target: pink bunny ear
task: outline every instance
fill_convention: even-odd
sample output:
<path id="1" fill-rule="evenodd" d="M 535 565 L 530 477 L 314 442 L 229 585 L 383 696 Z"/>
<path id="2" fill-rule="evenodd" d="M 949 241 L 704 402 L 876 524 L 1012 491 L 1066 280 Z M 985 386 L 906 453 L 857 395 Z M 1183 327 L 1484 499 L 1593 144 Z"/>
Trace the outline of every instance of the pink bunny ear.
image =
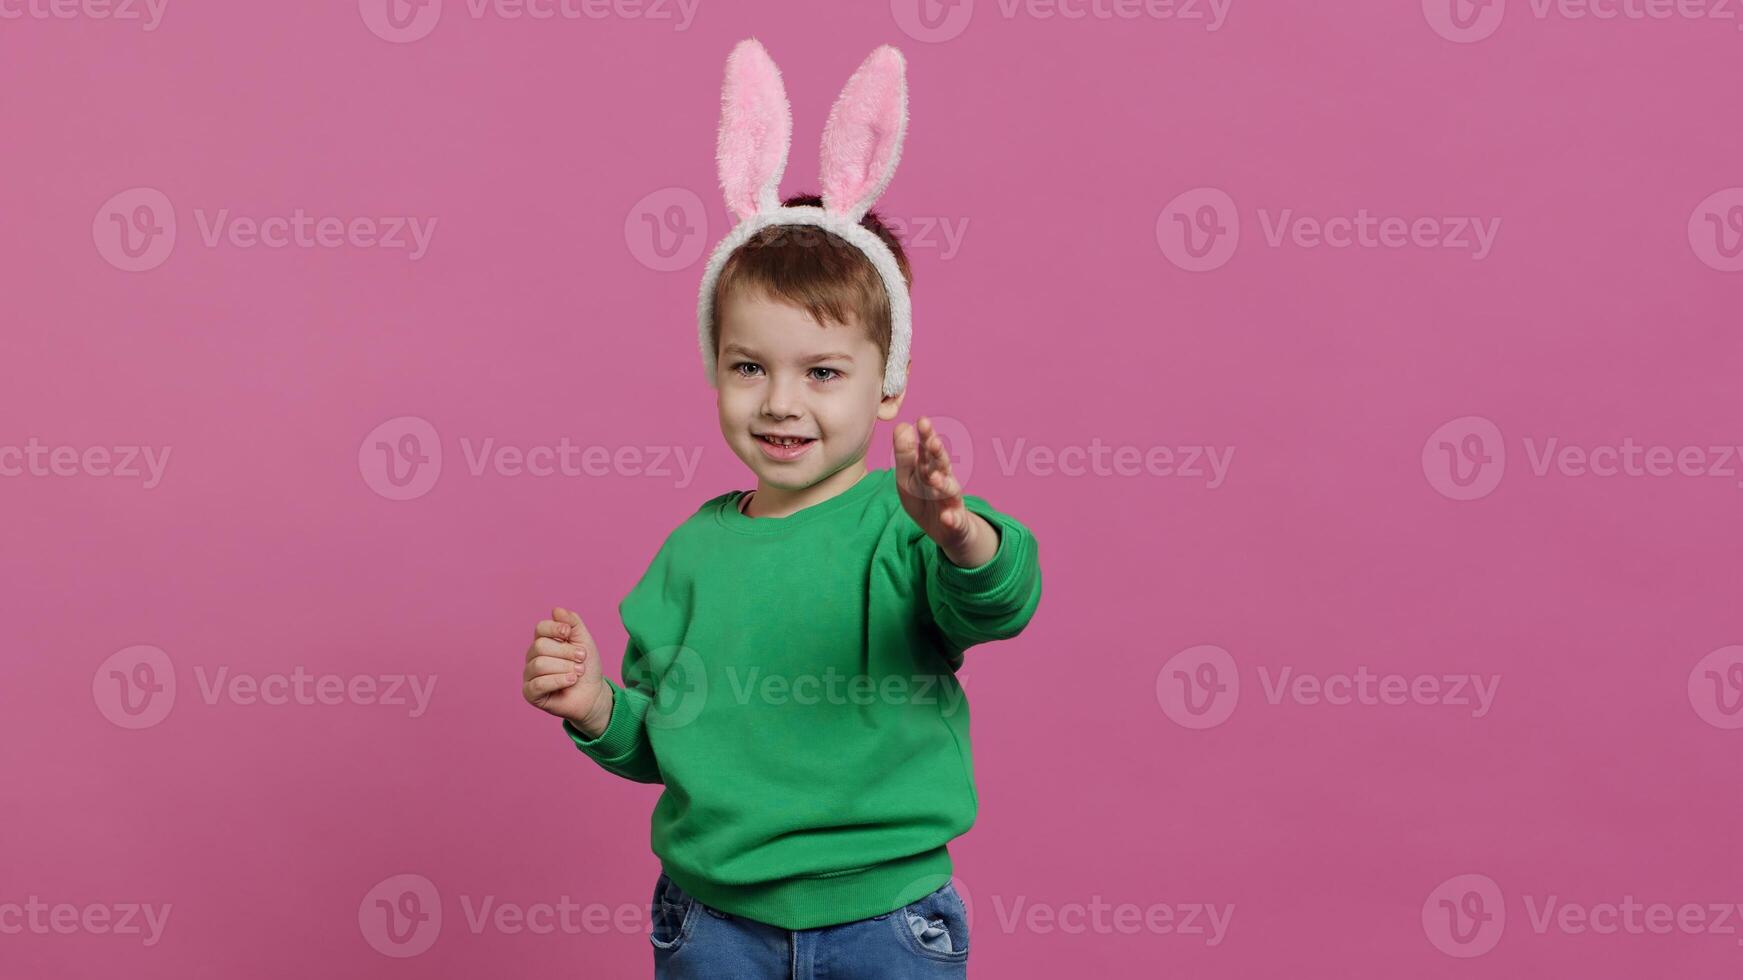
<path id="1" fill-rule="evenodd" d="M 898 163 L 907 121 L 907 94 L 904 58 L 898 49 L 887 44 L 874 50 L 848 80 L 830 111 L 822 141 L 821 193 L 824 209 L 857 222 L 880 196 L 890 180 Z"/>
<path id="2" fill-rule="evenodd" d="M 791 112 L 779 70 L 761 44 L 752 38 L 737 43 L 727 59 L 717 151 L 718 171 L 727 206 L 742 220 L 762 211 L 779 207 L 776 190 L 787 161 L 791 134 Z"/>

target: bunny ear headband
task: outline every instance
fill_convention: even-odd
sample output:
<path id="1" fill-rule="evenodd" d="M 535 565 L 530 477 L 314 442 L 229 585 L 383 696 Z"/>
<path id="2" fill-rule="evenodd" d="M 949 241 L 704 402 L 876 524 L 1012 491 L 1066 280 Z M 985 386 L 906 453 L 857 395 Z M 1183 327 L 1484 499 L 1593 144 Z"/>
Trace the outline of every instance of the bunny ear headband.
<path id="1" fill-rule="evenodd" d="M 821 206 L 782 207 L 776 191 L 787 161 L 791 136 L 791 111 L 778 68 L 760 43 L 750 38 L 738 43 L 727 58 L 717 150 L 718 173 L 727 206 L 738 221 L 711 253 L 701 284 L 698 313 L 700 344 L 709 383 L 715 386 L 716 356 L 709 334 L 716 282 L 731 252 L 762 229 L 774 225 L 808 225 L 822 228 L 858 248 L 872 262 L 889 296 L 893 331 L 882 389 L 886 397 L 904 390 L 911 342 L 911 301 L 895 255 L 880 237 L 858 223 L 888 185 L 898 162 L 907 122 L 907 95 L 904 58 L 894 46 L 882 45 L 872 52 L 847 81 L 829 113 L 821 145 Z"/>

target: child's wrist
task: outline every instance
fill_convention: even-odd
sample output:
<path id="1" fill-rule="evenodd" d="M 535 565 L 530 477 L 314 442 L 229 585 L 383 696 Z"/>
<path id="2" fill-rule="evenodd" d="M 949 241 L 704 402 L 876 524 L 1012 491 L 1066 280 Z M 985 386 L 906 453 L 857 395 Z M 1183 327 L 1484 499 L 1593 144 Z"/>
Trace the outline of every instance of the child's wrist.
<path id="1" fill-rule="evenodd" d="M 941 547 L 947 560 L 960 568 L 973 569 L 989 563 L 997 553 L 1000 537 L 997 528 L 980 515 L 965 510 L 968 521 L 968 531 L 963 542 L 955 548 Z"/>
<path id="2" fill-rule="evenodd" d="M 593 740 L 600 738 L 608 727 L 613 710 L 614 692 L 608 683 L 602 686 L 599 694 L 592 705 L 578 718 L 570 718 L 570 723 L 588 739 Z"/>

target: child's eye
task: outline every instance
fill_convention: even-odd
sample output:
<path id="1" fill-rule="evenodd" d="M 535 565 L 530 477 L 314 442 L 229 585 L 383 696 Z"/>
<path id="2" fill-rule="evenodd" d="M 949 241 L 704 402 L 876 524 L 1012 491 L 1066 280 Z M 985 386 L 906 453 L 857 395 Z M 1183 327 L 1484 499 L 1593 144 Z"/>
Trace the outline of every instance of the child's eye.
<path id="1" fill-rule="evenodd" d="M 832 368 L 819 367 L 811 369 L 811 373 L 815 380 L 826 383 L 836 380 L 841 376 L 841 372 Z M 749 368 L 757 371 L 761 370 L 760 366 L 753 362 L 741 362 L 731 364 L 731 370 L 741 377 L 748 377 L 753 376 L 742 369 Z M 815 378 L 816 372 L 824 372 L 827 377 Z"/>

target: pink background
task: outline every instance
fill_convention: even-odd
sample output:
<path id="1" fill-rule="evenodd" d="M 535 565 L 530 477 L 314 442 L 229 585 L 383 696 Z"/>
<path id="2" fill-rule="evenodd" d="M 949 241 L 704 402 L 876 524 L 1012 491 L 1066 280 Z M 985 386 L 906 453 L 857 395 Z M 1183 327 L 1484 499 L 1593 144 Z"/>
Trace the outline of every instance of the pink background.
<path id="1" fill-rule="evenodd" d="M 1041 546 L 1045 598 L 1024 634 L 968 655 L 981 817 L 952 848 L 973 915 L 975 976 L 1735 977 L 1743 961 L 1743 912 L 1712 932 L 1605 935 L 1532 925 L 1544 903 L 1743 903 L 1743 685 L 1738 589 L 1743 477 L 1537 475 L 1527 444 L 1729 446 L 1743 441 L 1736 231 L 1700 238 L 1742 202 L 1743 132 L 1736 124 L 1738 20 L 1573 18 L 1514 0 L 1490 37 L 1449 40 L 1437 2 L 1240 2 L 1214 32 L 1202 20 L 1006 17 L 988 0 L 949 38 L 913 36 L 913 3 L 701 3 L 687 29 L 641 16 L 515 21 L 450 0 L 427 36 L 401 43 L 374 34 L 359 4 L 170 2 L 157 28 L 89 16 L 0 19 L 1 446 L 170 447 L 161 484 L 87 471 L 0 476 L 0 770 L 0 975 L 17 978 L 647 976 L 651 788 L 600 772 L 517 689 L 532 625 L 558 603 L 580 610 L 617 675 L 624 637 L 615 609 L 668 530 L 710 495 L 752 484 L 722 441 L 694 342 L 695 257 L 663 270 L 641 216 L 688 205 L 692 253 L 726 231 L 712 164 L 721 67 L 733 41 L 756 35 L 784 69 L 796 120 L 784 194 L 815 189 L 817 138 L 834 92 L 876 43 L 897 43 L 908 57 L 913 112 L 902 164 L 879 208 L 912 224 L 960 228 L 959 248 L 915 241 L 916 362 L 904 415 L 955 419 L 970 489 L 1033 527 Z M 1271 246 L 1264 221 L 1294 215 L 1471 216 L 1501 223 L 1492 250 Z M 205 245 L 198 216 L 434 217 L 428 251 Z M 1335 705 L 1266 697 L 1265 678 L 1293 674 L 1499 675 L 1489 712 L 1439 703 Z M 702 455 L 696 476 L 470 474 L 462 440 L 521 446 L 665 447 Z M 435 676 L 427 712 L 384 704 L 206 703 L 199 679 L 232 675 Z M 1028 446 L 1233 447 L 1226 481 L 1175 475 L 1062 475 L 1041 464 L 999 465 L 1018 438 Z M 1226 265 L 1190 272 L 1169 258 L 1170 201 L 1199 187 L 1226 193 L 1242 235 Z M 427 421 L 443 462 L 427 493 L 391 500 L 364 439 L 402 416 Z M 179 231 L 156 268 L 124 272 L 103 209 L 133 187 L 161 191 Z M 443 919 L 421 954 L 385 955 L 364 919 L 397 875 L 427 878 Z M 1225 937 L 1049 925 L 1096 900 L 1114 906 L 1234 906 Z M 172 905 L 162 937 L 22 928 L 6 904 Z M 484 897 L 521 907 L 563 900 L 629 910 L 630 927 L 538 935 L 467 924 Z M 141 644 L 160 649 L 177 696 L 156 725 L 117 724 L 111 657 Z M 1468 501 L 1433 461 L 1473 425 L 1506 452 L 1505 476 Z M 1221 723 L 1195 728 L 1179 706 L 1201 644 L 1226 650 Z M 1439 898 L 1505 911 L 1504 933 L 1448 942 Z M 871 463 L 889 465 L 887 426 Z"/>

